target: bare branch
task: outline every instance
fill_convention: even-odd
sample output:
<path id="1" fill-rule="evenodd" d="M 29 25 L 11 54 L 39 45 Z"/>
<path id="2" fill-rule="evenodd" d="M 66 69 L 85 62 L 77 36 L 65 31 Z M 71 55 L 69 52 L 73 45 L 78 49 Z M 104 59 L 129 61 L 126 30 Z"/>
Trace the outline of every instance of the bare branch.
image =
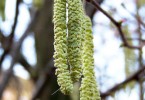
<path id="1" fill-rule="evenodd" d="M 114 92 L 119 89 L 124 85 L 132 81 L 133 80 L 138 80 L 139 79 L 139 75 L 143 73 L 144 75 L 145 73 L 145 66 L 141 68 L 136 72 L 132 75 L 122 82 L 114 86 L 110 89 L 107 91 L 103 93 L 101 93 L 101 97 L 104 98 L 108 96 L 113 92 Z"/>
<path id="2" fill-rule="evenodd" d="M 92 20 L 93 19 L 94 15 L 97 11 L 97 9 L 89 3 L 88 2 L 84 2 L 86 3 L 84 4 L 86 13 L 91 19 Z M 95 0 L 100 6 L 101 2 L 102 4 L 104 0 Z"/>
<path id="3" fill-rule="evenodd" d="M 145 42 L 145 40 L 144 39 L 134 38 L 125 38 L 130 41 L 131 41 L 135 40 L 143 42 Z"/>
<path id="4" fill-rule="evenodd" d="M 2 33 L 1 28 L 0 31 L 0 41 L 2 44 L 5 39 L 5 37 Z"/>
<path id="5" fill-rule="evenodd" d="M 91 3 L 100 11 L 107 17 L 111 20 L 111 22 L 115 25 L 119 32 L 122 40 L 124 44 L 123 45 L 123 46 L 133 49 L 139 49 L 143 47 L 141 46 L 133 46 L 129 45 L 123 33 L 121 26 L 122 23 L 120 22 L 118 22 L 113 18 L 104 10 L 102 9 L 96 1 L 92 0 L 85 0 Z"/>
<path id="6" fill-rule="evenodd" d="M 15 53 L 12 54 L 12 59 L 10 67 L 8 71 L 7 72 L 6 74 L 5 72 L 4 78 L 3 76 L 2 83 L 0 85 L 0 97 L 1 99 L 4 90 L 13 72 L 13 68 L 15 64 L 18 60 L 18 56 L 20 52 L 21 45 L 24 40 L 28 35 L 33 28 L 35 24 L 37 18 L 35 14 L 35 16 L 34 19 L 33 19 L 24 33 L 20 39 L 17 43 L 15 49 L 14 47 L 15 51 L 14 49 Z"/>
<path id="7" fill-rule="evenodd" d="M 41 93 L 46 86 L 47 85 L 48 86 L 49 85 L 51 80 L 53 79 L 54 75 L 51 73 L 54 73 L 55 69 L 54 71 L 54 66 L 52 69 L 52 66 L 50 70 L 49 68 L 49 72 L 45 73 L 43 72 L 40 76 L 37 82 L 36 83 L 36 87 L 35 92 L 34 92 L 31 100 L 36 100 L 41 94 Z M 49 65 L 49 67 L 50 67 L 50 66 Z"/>
<path id="8" fill-rule="evenodd" d="M 20 53 L 18 59 L 18 63 L 20 63 L 24 68 L 26 70 L 29 72 L 31 78 L 33 79 L 33 71 L 35 71 L 33 67 L 32 69 L 32 67 L 27 61 L 24 56 Z"/>
<path id="9" fill-rule="evenodd" d="M 48 63 L 48 64 L 45 68 L 44 70 L 39 77 L 38 81 L 36 83 L 36 87 L 35 91 L 32 96 L 32 99 L 30 100 L 36 100 L 39 96 L 43 90 L 46 86 L 47 85 L 49 85 L 51 80 L 53 79 L 55 70 L 55 68 L 53 62 L 52 64 L 53 60 L 52 58 Z"/>
<path id="10" fill-rule="evenodd" d="M 6 40 L 5 38 L 5 42 L 6 48 L 4 49 L 4 53 L 2 55 L 0 59 L 0 68 L 1 70 L 1 66 L 3 61 L 5 57 L 9 52 L 13 43 L 13 39 L 15 30 L 16 28 L 17 22 L 19 11 L 19 9 L 18 8 L 21 1 L 22 0 L 17 0 L 16 5 L 16 12 L 14 20 L 14 24 L 13 24 L 11 33 L 10 34 Z"/>

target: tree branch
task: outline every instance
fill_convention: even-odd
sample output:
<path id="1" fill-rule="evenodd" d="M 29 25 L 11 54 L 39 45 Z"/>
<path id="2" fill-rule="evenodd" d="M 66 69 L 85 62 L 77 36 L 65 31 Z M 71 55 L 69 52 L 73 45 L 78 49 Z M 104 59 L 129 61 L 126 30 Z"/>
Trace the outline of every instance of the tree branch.
<path id="1" fill-rule="evenodd" d="M 49 85 L 51 80 L 54 78 L 55 67 L 53 66 L 54 67 L 50 66 L 49 65 L 49 70 L 45 71 L 42 73 L 41 74 L 39 77 L 38 81 L 36 83 L 36 87 L 35 91 L 32 96 L 32 99 L 30 100 L 36 100 L 38 97 L 39 99 L 39 97 L 44 89 L 45 87 Z"/>
<path id="2" fill-rule="evenodd" d="M 107 17 L 111 20 L 111 22 L 115 25 L 119 32 L 122 40 L 124 44 L 123 45 L 123 46 L 133 49 L 139 49 L 143 47 L 141 46 L 133 46 L 129 45 L 123 33 L 121 26 L 122 22 L 118 22 L 113 18 L 104 10 L 102 9 L 96 1 L 92 0 L 85 0 L 91 3 L 100 11 Z"/>
<path id="3" fill-rule="evenodd" d="M 27 61 L 24 56 L 20 53 L 18 59 L 18 63 L 20 63 L 24 68 L 26 70 L 29 72 L 31 78 L 33 79 L 34 75 L 33 76 L 34 72 L 34 68 L 32 68 L 32 67 Z"/>
<path id="4" fill-rule="evenodd" d="M 0 68 L 1 70 L 1 66 L 3 61 L 5 57 L 9 52 L 12 46 L 13 42 L 14 33 L 16 28 L 17 22 L 19 11 L 19 9 L 18 8 L 21 1 L 22 0 L 17 0 L 16 5 L 16 11 L 14 21 L 14 23 L 12 27 L 12 30 L 9 36 L 7 36 L 9 37 L 5 39 L 5 43 L 6 47 L 4 48 L 4 52 L 1 57 L 0 60 Z"/>
<path id="5" fill-rule="evenodd" d="M 8 83 L 11 76 L 13 72 L 13 68 L 15 64 L 18 60 L 18 57 L 20 56 L 18 56 L 20 52 L 21 45 L 24 40 L 32 30 L 34 26 L 37 19 L 37 15 L 35 15 L 34 19 L 33 19 L 24 33 L 18 42 L 17 42 L 15 46 L 17 46 L 13 48 L 16 49 L 13 51 L 15 51 L 12 55 L 12 59 L 11 64 L 9 69 L 5 74 L 0 85 L 0 97 L 1 99 L 4 90 L 7 84 Z"/>
<path id="6" fill-rule="evenodd" d="M 0 41 L 2 44 L 5 39 L 5 37 L 2 32 L 0 28 Z"/>
<path id="7" fill-rule="evenodd" d="M 129 37 L 125 38 L 130 41 L 137 40 L 138 41 L 145 42 L 145 39 L 133 38 L 127 38 Z"/>
<path id="8" fill-rule="evenodd" d="M 87 1 L 85 4 L 85 9 L 86 13 L 91 19 L 92 20 L 94 15 L 97 11 L 98 10 L 89 3 Z M 101 2 L 102 4 L 104 0 L 95 0 L 100 6 L 101 4 Z"/>
<path id="9" fill-rule="evenodd" d="M 140 73 L 141 75 L 143 72 L 143 76 L 145 72 L 145 66 L 141 68 L 136 72 L 132 75 L 122 82 L 114 86 L 110 89 L 103 93 L 101 93 L 101 97 L 104 98 L 108 96 L 113 92 L 114 92 L 119 89 L 123 86 L 129 82 L 131 82 L 133 80 L 139 80 Z"/>

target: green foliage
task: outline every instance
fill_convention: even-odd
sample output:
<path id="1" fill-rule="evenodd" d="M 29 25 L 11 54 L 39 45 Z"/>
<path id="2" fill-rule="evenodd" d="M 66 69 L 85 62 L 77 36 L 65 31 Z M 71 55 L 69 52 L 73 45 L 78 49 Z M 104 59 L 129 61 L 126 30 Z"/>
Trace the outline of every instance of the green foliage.
<path id="1" fill-rule="evenodd" d="M 0 16 L 1 16 L 4 21 L 5 19 L 5 12 L 4 14 L 5 6 L 5 0 L 1 0 L 0 3 Z"/>

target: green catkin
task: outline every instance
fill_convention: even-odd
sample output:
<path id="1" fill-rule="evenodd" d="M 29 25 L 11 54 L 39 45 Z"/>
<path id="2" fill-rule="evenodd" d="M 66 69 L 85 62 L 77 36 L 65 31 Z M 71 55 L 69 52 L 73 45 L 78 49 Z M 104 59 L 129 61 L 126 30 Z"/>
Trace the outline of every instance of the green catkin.
<path id="1" fill-rule="evenodd" d="M 82 67 L 81 60 L 81 41 L 82 35 L 81 37 L 82 27 L 81 28 L 82 24 L 83 13 L 82 6 L 83 8 L 81 0 L 68 0 L 68 61 L 70 66 L 71 72 L 71 77 L 73 82 L 77 82 L 81 76 L 81 65 Z"/>
<path id="2" fill-rule="evenodd" d="M 127 78 L 132 72 L 133 67 L 131 66 L 134 66 L 136 61 L 135 60 L 135 53 L 133 49 L 127 48 L 122 49 L 124 50 L 125 62 L 125 73 Z M 125 26 L 123 30 L 125 34 L 124 35 L 129 38 L 131 38 L 131 33 L 129 33 L 129 30 L 127 26 Z M 132 41 L 126 41 L 130 44 L 128 45 L 133 45 Z"/>
<path id="3" fill-rule="evenodd" d="M 56 68 L 57 66 L 56 72 L 58 84 L 60 87 L 60 91 L 61 89 L 62 93 L 66 94 L 70 94 L 71 93 L 73 88 L 73 84 L 71 79 L 69 70 L 67 69 L 69 69 L 67 63 L 67 41 L 66 24 L 66 0 L 54 0 L 54 14 L 53 18 L 54 24 L 54 34 L 55 32 L 54 41 L 55 39 L 54 46 L 55 51 L 54 56 L 55 60 L 54 60 Z"/>
<path id="4" fill-rule="evenodd" d="M 92 27 L 90 19 L 87 17 L 85 17 L 85 20 L 84 20 L 86 24 L 84 24 L 86 28 L 85 31 L 84 37 L 83 50 L 82 61 L 83 59 L 82 63 L 83 62 L 82 68 L 83 76 L 81 85 L 80 90 L 80 100 L 100 100 L 100 96 L 97 85 L 95 78 L 94 68 L 94 64 L 93 53 L 94 53 L 93 48 L 93 42 L 92 29 L 91 29 Z"/>

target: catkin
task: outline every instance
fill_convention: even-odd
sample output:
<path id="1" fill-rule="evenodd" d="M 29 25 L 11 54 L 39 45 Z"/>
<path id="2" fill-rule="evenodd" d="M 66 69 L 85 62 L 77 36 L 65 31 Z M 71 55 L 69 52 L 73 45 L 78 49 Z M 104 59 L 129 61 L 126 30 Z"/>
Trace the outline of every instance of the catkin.
<path id="1" fill-rule="evenodd" d="M 93 50 L 93 39 L 91 27 L 92 29 L 92 27 L 90 19 L 87 17 L 85 17 L 84 20 L 86 24 L 84 24 L 85 26 L 85 30 L 84 39 L 83 48 L 82 63 L 83 61 L 82 70 L 83 76 L 80 89 L 80 100 L 100 100 L 100 96 L 96 82 L 95 78 L 94 67 Z"/>
<path id="2" fill-rule="evenodd" d="M 60 91 L 61 89 L 62 93 L 66 94 L 70 94 L 71 93 L 73 88 L 73 84 L 71 79 L 69 70 L 67 62 L 67 41 L 66 24 L 66 0 L 54 0 L 54 14 L 53 18 L 54 24 L 54 35 L 55 33 L 54 39 L 55 43 L 54 41 L 54 47 L 55 51 L 54 56 L 55 60 L 54 60 L 56 68 L 57 66 L 56 72 L 58 84 L 60 87 Z"/>
<path id="3" fill-rule="evenodd" d="M 57 66 L 56 72 L 58 84 L 60 86 L 60 90 L 65 94 L 69 94 L 72 92 L 73 86 L 73 82 L 79 81 L 79 80 L 82 74 L 83 76 L 80 89 L 80 100 L 100 100 L 100 96 L 95 78 L 94 68 L 93 49 L 93 39 L 91 27 L 92 29 L 92 27 L 90 19 L 84 13 L 82 2 L 81 0 L 54 0 L 54 14 L 53 18 L 54 24 L 54 34 L 55 32 L 54 41 L 54 47 L 55 51 L 54 56 L 55 60 L 54 60 L 56 68 Z M 68 22 L 66 21 L 67 19 L 67 14 L 68 14 Z M 67 12 L 66 14 L 67 9 L 68 9 L 68 13 Z M 70 68 L 68 66 L 69 64 Z"/>
<path id="4" fill-rule="evenodd" d="M 136 56 L 135 58 L 135 53 L 133 49 L 127 48 L 123 48 L 124 52 L 125 62 L 125 73 L 127 78 L 131 73 L 133 71 L 130 69 L 134 69 L 131 67 L 134 66 L 136 61 L 135 60 Z M 129 33 L 129 31 L 127 30 L 129 30 L 127 26 L 124 26 L 123 30 L 125 34 L 124 35 L 129 38 L 131 38 L 131 33 Z M 128 45 L 133 45 L 133 42 L 131 41 L 126 41 L 130 44 Z"/>
<path id="5" fill-rule="evenodd" d="M 70 66 L 71 72 L 71 77 L 73 81 L 73 82 L 77 82 L 81 76 L 81 64 L 82 66 L 81 61 L 81 41 L 82 35 L 81 37 L 82 27 L 81 28 L 82 24 L 83 13 L 82 6 L 83 8 L 81 0 L 68 0 L 68 61 Z"/>

